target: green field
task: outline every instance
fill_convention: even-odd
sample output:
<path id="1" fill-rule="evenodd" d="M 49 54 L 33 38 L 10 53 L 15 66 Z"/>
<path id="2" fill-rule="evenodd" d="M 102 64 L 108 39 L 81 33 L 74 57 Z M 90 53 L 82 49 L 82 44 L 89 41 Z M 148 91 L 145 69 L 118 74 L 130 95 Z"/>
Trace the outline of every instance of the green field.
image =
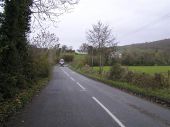
<path id="1" fill-rule="evenodd" d="M 167 73 L 169 69 L 170 72 L 170 66 L 125 66 L 123 67 L 127 68 L 132 71 L 137 72 L 142 72 L 150 74 L 161 73 Z M 81 62 L 79 61 L 83 61 L 85 59 L 86 55 L 82 55 L 78 54 L 80 55 L 75 55 L 74 59 L 75 63 L 75 64 Z M 108 72 L 110 70 L 110 66 L 104 66 L 104 71 Z M 99 67 L 93 67 L 94 70 L 98 71 L 99 69 Z"/>
<path id="2" fill-rule="evenodd" d="M 168 72 L 168 69 L 170 72 L 170 66 L 124 66 L 126 67 L 130 70 L 136 72 L 144 72 L 149 74 L 160 73 L 164 73 Z M 110 69 L 110 67 L 109 66 L 105 66 L 104 69 L 104 71 L 109 71 Z M 94 67 L 94 68 L 96 71 L 99 70 L 99 67 Z"/>
<path id="3" fill-rule="evenodd" d="M 170 66 L 129 66 L 128 69 L 132 71 L 139 72 L 144 72 L 149 74 L 160 73 L 164 73 L 168 72 L 168 69 L 170 72 Z"/>

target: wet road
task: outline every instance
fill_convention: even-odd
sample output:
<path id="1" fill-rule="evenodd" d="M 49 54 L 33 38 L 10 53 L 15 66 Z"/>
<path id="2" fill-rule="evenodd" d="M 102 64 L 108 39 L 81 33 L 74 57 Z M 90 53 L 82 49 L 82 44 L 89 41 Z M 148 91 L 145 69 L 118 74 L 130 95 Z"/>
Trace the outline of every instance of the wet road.
<path id="1" fill-rule="evenodd" d="M 32 102 L 26 106 L 22 112 L 11 118 L 8 124 L 8 127 L 170 127 L 170 110 L 140 98 L 136 97 L 104 84 L 90 79 L 79 74 L 73 71 L 66 67 L 55 67 L 53 71 L 53 76 L 47 87 L 42 90 L 39 95 L 34 97 Z"/>

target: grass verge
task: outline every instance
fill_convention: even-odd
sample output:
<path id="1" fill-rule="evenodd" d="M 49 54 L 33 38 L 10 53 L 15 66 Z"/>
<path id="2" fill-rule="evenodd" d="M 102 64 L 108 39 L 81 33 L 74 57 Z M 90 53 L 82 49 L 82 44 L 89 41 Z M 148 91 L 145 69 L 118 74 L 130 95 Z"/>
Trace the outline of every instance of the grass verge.
<path id="1" fill-rule="evenodd" d="M 5 124 L 8 119 L 11 115 L 15 113 L 21 109 L 25 106 L 25 104 L 29 103 L 32 99 L 32 97 L 42 89 L 48 82 L 49 78 L 45 78 L 41 79 L 35 84 L 31 87 L 25 90 L 23 90 L 13 98 L 7 100 L 3 102 L 0 102 L 0 127 L 3 126 L 5 126 Z"/>
<path id="2" fill-rule="evenodd" d="M 151 101 L 162 105 L 166 107 L 170 108 L 170 89 L 164 88 L 166 89 L 161 89 L 145 88 L 139 87 L 135 85 L 129 83 L 123 82 L 114 81 L 99 77 L 99 76 L 92 74 L 87 73 L 81 70 L 75 69 L 71 67 L 69 67 L 73 70 L 87 77 L 104 83 L 114 87 L 122 90 L 129 93 L 146 99 Z"/>

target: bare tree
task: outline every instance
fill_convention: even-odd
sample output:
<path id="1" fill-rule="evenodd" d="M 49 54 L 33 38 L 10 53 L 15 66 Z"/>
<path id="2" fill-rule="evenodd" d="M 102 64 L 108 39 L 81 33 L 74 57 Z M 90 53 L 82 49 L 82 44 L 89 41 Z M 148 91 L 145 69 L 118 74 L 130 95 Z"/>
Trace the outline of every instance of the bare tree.
<path id="1" fill-rule="evenodd" d="M 90 45 L 95 48 L 98 49 L 99 55 L 100 70 L 99 73 L 101 73 L 103 68 L 103 55 L 102 55 L 104 51 L 104 49 L 112 47 L 115 47 L 117 43 L 115 43 L 115 38 L 112 34 L 112 30 L 109 27 L 109 25 L 106 25 L 102 24 L 100 21 L 96 24 L 98 25 L 93 25 L 91 31 L 90 29 L 87 33 L 87 39 Z"/>
<path id="2" fill-rule="evenodd" d="M 79 49 L 80 52 L 88 52 L 88 47 L 90 46 L 86 43 L 82 43 L 82 44 Z"/>
<path id="3" fill-rule="evenodd" d="M 70 46 L 69 45 L 68 50 L 73 50 L 73 48 L 74 47 Z"/>
<path id="4" fill-rule="evenodd" d="M 32 14 L 34 18 L 34 21 L 37 21 L 42 28 L 42 21 L 51 20 L 49 21 L 55 22 L 59 20 L 57 18 L 61 15 L 67 12 L 69 12 L 70 9 L 72 9 L 73 5 L 77 4 L 80 1 L 78 0 L 33 0 L 33 3 L 31 9 Z"/>
<path id="5" fill-rule="evenodd" d="M 62 53 L 65 53 L 67 51 L 65 50 L 69 50 L 68 49 L 67 45 L 62 45 L 61 50 Z"/>
<path id="6" fill-rule="evenodd" d="M 59 42 L 59 38 L 53 33 L 47 32 L 42 31 L 44 32 L 41 32 L 34 37 L 30 40 L 30 44 L 36 47 L 37 48 L 39 48 L 35 50 L 34 49 L 33 47 L 32 52 L 34 55 L 40 55 L 40 54 L 42 55 L 43 54 L 48 56 L 48 59 L 49 63 L 54 64 L 55 62 L 56 56 L 57 58 L 57 53 L 59 50 L 59 46 L 60 46 Z M 38 54 L 37 51 L 38 50 Z M 36 54 L 34 54 L 35 52 Z"/>
<path id="7" fill-rule="evenodd" d="M 50 49 L 55 48 L 59 48 L 59 39 L 54 33 L 46 32 L 42 31 L 44 32 L 42 32 L 38 34 L 34 37 L 32 38 L 30 43 L 32 44 L 30 45 L 34 45 L 38 48 L 45 48 Z"/>

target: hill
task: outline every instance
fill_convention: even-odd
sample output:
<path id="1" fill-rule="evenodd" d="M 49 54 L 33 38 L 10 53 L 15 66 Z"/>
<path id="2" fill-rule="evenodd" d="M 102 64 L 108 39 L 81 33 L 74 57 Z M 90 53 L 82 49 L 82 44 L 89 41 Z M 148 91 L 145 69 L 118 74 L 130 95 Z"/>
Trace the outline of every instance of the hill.
<path id="1" fill-rule="evenodd" d="M 130 45 L 120 46 L 117 48 L 121 51 L 128 50 L 138 51 L 142 51 L 157 50 L 166 52 L 170 52 L 170 39 L 163 39 L 165 40 L 153 41 L 155 42 L 150 42 L 135 44 Z"/>

